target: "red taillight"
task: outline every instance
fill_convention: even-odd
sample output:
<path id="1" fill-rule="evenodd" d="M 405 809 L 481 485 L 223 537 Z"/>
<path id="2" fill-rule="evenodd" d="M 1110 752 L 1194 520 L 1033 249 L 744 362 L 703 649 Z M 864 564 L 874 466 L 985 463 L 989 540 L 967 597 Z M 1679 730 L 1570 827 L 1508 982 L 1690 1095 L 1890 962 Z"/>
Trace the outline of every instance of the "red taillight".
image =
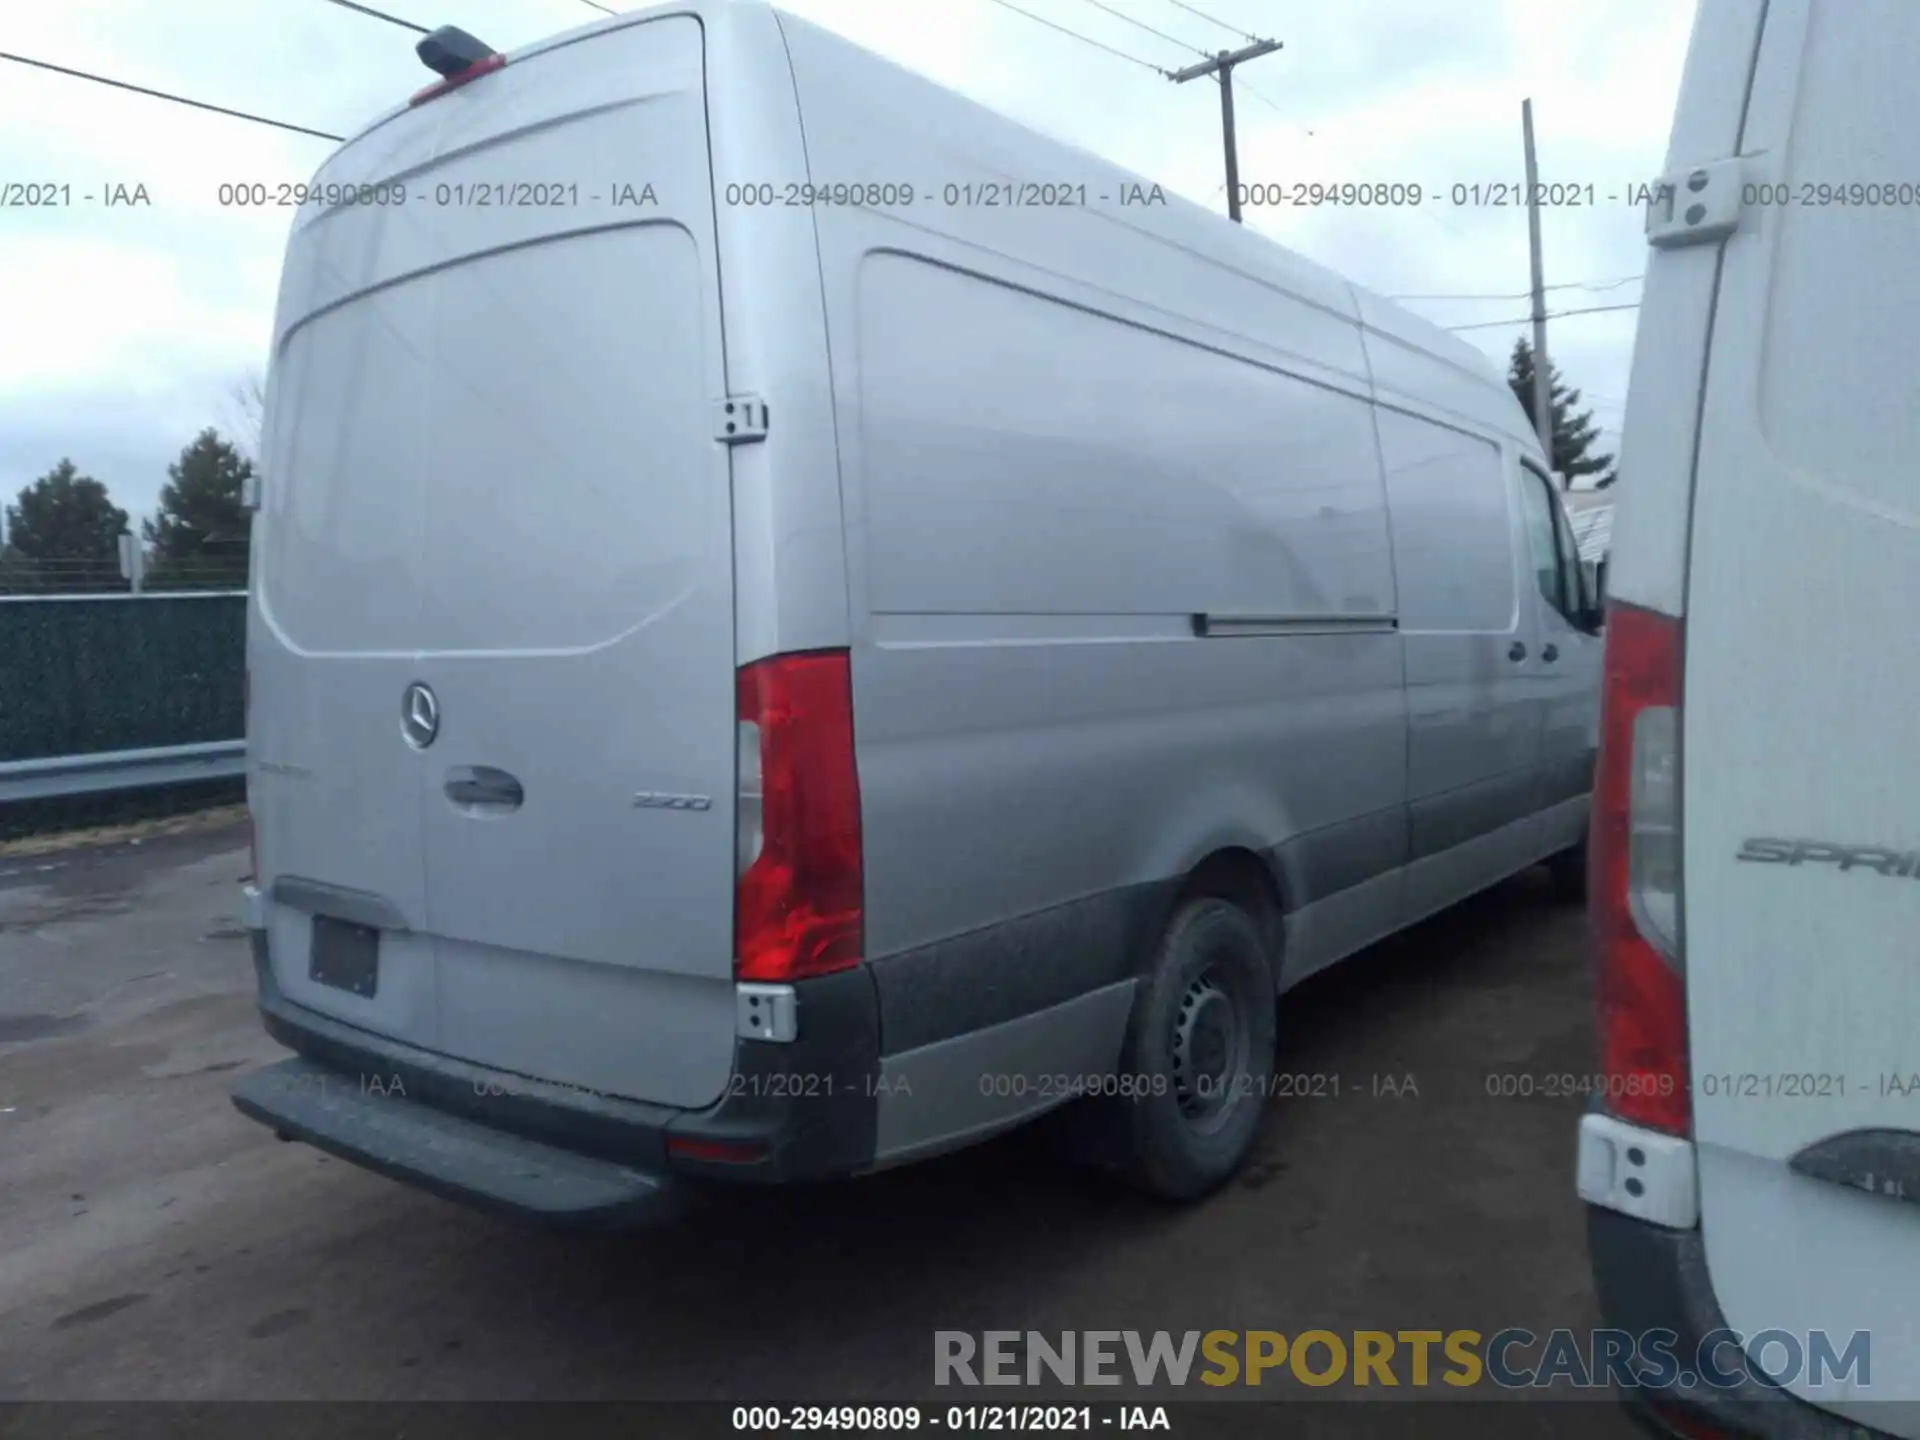
<path id="1" fill-rule="evenodd" d="M 1603 1107 L 1622 1120 L 1682 1136 L 1691 1126 L 1683 952 L 1678 912 L 1680 851 L 1679 746 L 1683 626 L 1681 620 L 1617 601 L 1610 606 L 1606 630 L 1601 740 L 1590 844 L 1590 904 L 1596 951 L 1595 995 L 1599 1021 L 1600 1067 L 1608 1082 Z"/>
<path id="2" fill-rule="evenodd" d="M 773 657 L 741 669 L 738 676 L 740 869 L 736 898 L 736 977 L 744 981 L 783 982 L 851 967 L 860 961 L 863 947 L 862 852 L 859 792 L 854 758 L 849 664 L 846 652 L 814 652 Z"/>
<path id="3" fill-rule="evenodd" d="M 673 1158 L 721 1164 L 753 1164 L 765 1159 L 768 1149 L 763 1143 L 731 1141 L 672 1135 L 666 1139 L 666 1151 Z"/>
<path id="4" fill-rule="evenodd" d="M 504 66 L 506 59 L 505 54 L 494 54 L 476 62 L 460 73 L 432 84 L 415 93 L 410 99 L 409 105 L 417 105 L 443 94 Z"/>

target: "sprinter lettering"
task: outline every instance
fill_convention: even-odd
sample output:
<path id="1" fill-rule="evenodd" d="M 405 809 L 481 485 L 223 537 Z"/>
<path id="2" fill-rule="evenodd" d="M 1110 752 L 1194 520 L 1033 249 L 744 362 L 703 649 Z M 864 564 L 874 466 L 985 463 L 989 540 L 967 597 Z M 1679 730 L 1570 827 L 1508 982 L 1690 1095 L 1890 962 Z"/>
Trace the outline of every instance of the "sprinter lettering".
<path id="1" fill-rule="evenodd" d="M 1799 865 L 1808 863 L 1833 865 L 1841 872 L 1863 870 L 1891 878 L 1920 877 L 1920 852 L 1904 851 L 1873 845 L 1852 845 L 1816 840 L 1791 840 L 1756 837 L 1744 841 L 1735 859 L 1742 862 Z"/>

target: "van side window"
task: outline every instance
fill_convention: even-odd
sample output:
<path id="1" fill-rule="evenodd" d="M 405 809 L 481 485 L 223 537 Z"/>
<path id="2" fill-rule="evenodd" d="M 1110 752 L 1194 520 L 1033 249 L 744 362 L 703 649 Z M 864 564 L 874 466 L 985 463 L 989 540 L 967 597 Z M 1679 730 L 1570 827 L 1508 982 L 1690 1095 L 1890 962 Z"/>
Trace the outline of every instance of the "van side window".
<path id="1" fill-rule="evenodd" d="M 1578 617 L 1588 600 L 1588 587 L 1579 552 L 1579 547 L 1564 505 L 1557 497 L 1550 496 L 1551 511 L 1555 524 L 1563 591 L 1571 608 L 1568 612 L 1570 618 Z"/>
<path id="2" fill-rule="evenodd" d="M 1582 587 L 1578 569 L 1578 558 L 1570 530 L 1549 480 L 1531 465 L 1523 464 L 1521 482 L 1523 515 L 1540 594 L 1549 606 L 1573 624 L 1582 604 Z"/>
<path id="3" fill-rule="evenodd" d="M 1516 610 L 1509 493 L 1498 446 L 1491 441 L 1382 406 L 1377 412 L 1377 428 L 1389 506 L 1400 625 L 1405 632 L 1505 633 Z"/>

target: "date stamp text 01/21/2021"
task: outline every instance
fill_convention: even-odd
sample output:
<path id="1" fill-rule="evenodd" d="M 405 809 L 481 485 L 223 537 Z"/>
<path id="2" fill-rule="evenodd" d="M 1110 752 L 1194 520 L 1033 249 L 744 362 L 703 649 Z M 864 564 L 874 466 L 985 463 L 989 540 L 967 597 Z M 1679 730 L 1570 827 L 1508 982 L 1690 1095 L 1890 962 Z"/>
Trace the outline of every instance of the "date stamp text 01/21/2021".
<path id="1" fill-rule="evenodd" d="M 1243 1076 L 1227 1080 L 1195 1079 L 1199 1088 L 1233 1086 L 1233 1093 L 1269 1099 L 1418 1099 L 1421 1082 L 1409 1071 L 1348 1076 L 1327 1072 L 1279 1072 L 1266 1076 Z M 1098 1097 L 1141 1099 L 1171 1093 L 1166 1075 L 1135 1075 L 1110 1072 L 1068 1073 L 981 1072 L 972 1082 L 983 1095 L 1062 1101 Z M 831 1072 L 796 1071 L 765 1074 L 733 1073 L 726 1092 L 730 1096 L 803 1099 L 848 1095 L 913 1097 L 916 1090 L 907 1077 L 881 1074 L 842 1075 Z M 285 1080 L 292 1087 L 350 1092 L 363 1097 L 407 1099 L 406 1079 L 398 1073 L 301 1073 Z M 485 1098 L 576 1096 L 609 1099 L 619 1098 L 585 1086 L 560 1081 L 522 1080 L 501 1076 L 473 1081 L 474 1095 Z"/>
<path id="2" fill-rule="evenodd" d="M 1005 209 L 1166 207 L 1170 198 L 1159 183 L 1108 180 L 1091 184 L 1070 179 L 989 179 L 931 184 L 902 181 L 736 181 L 720 186 L 719 199 L 728 208 L 842 207 L 892 209 L 925 206 L 953 209 Z M 463 208 L 539 208 L 599 205 L 651 207 L 660 204 L 657 189 L 648 181 L 621 178 L 595 183 L 551 176 L 487 179 L 412 187 L 397 182 L 361 184 L 235 183 L 219 186 L 218 203 L 224 207 L 262 207 L 419 204 Z M 1603 204 L 1645 205 L 1654 195 L 1648 184 L 1602 186 L 1593 182 L 1456 182 L 1442 187 L 1413 181 L 1242 181 L 1236 186 L 1241 205 L 1256 208 L 1409 208 L 1432 204 L 1457 208 L 1507 208 L 1536 203 L 1555 208 L 1596 208 Z M 1914 187 L 1872 187 L 1862 189 L 1911 191 Z M 1748 187 L 1772 191 L 1785 187 Z"/>
<path id="3" fill-rule="evenodd" d="M 1850 1075 L 1823 1072 L 1763 1074 L 1706 1073 L 1680 1082 L 1670 1075 L 1550 1073 L 1486 1071 L 1481 1080 L 1486 1099 L 1568 1101 L 1647 1093 L 1671 1094 L 1678 1085 L 1705 1099 L 1813 1101 L 1863 1094 L 1920 1102 L 1920 1071 Z M 1197 1076 L 1195 1085 L 1233 1085 L 1235 1093 L 1271 1100 L 1422 1100 L 1422 1080 L 1412 1072 L 1341 1073 L 1280 1071 L 1264 1076 L 1241 1076 L 1219 1081 Z M 982 1095 L 1055 1101 L 1100 1097 L 1143 1100 L 1171 1092 L 1168 1076 L 1107 1072 L 1067 1073 L 981 1072 L 973 1081 Z M 763 1074 L 733 1073 L 726 1094 L 759 1098 L 811 1099 L 847 1095 L 912 1097 L 916 1092 L 908 1077 L 882 1074 L 846 1075 L 830 1072 L 798 1071 Z M 353 1091 L 363 1096 L 408 1098 L 403 1076 L 371 1073 L 354 1076 L 297 1075 L 289 1083 Z M 499 1077 L 474 1082 L 475 1094 L 484 1097 L 579 1095 L 616 1098 L 580 1085 L 554 1081 L 520 1081 Z M 1458 1088 L 1443 1087 L 1433 1098 L 1458 1098 Z"/>
<path id="4" fill-rule="evenodd" d="M 471 210 L 581 207 L 656 208 L 663 202 L 656 186 L 644 178 L 500 177 L 412 186 L 402 182 L 232 181 L 218 185 L 211 199 L 222 210 L 417 206 Z M 884 210 L 917 206 L 990 210 L 1166 206 L 1170 196 L 1153 182 L 989 179 L 931 185 L 899 181 L 735 181 L 720 188 L 719 199 L 730 208 L 846 207 Z M 1595 209 L 1607 204 L 1639 209 L 1658 197 L 1652 183 L 1473 181 L 1437 185 L 1408 181 L 1255 181 L 1239 182 L 1238 199 L 1243 208 L 1380 210 L 1409 208 L 1506 209 L 1536 203 L 1544 208 Z M 1741 186 L 1743 207 L 1920 210 L 1920 180 L 1750 182 Z M 59 176 L 0 181 L 0 209 L 151 209 L 171 198 L 143 181 L 78 182 Z"/>

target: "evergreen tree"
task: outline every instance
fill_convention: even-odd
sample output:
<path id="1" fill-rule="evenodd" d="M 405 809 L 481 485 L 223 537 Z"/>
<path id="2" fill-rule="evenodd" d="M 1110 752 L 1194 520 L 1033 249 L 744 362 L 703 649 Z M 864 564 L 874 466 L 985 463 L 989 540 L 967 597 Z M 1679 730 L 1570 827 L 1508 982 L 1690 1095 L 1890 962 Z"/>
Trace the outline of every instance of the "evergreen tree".
<path id="1" fill-rule="evenodd" d="M 1616 480 L 1613 455 L 1590 453 L 1600 433 L 1589 409 L 1577 409 L 1582 392 L 1563 383 L 1558 368 L 1549 360 L 1549 379 L 1552 413 L 1552 468 L 1570 481 L 1586 475 L 1600 475 L 1595 488 L 1605 488 Z M 1530 423 L 1534 427 L 1534 354 L 1527 338 L 1516 339 L 1508 374 L 1508 382 Z"/>
<path id="2" fill-rule="evenodd" d="M 69 590 L 125 589 L 120 573 L 118 537 L 127 529 L 128 513 L 113 504 L 103 483 L 78 473 L 71 459 L 63 458 L 53 469 L 19 492 L 16 503 L 6 508 L 7 549 L 0 561 L 4 566 L 8 589 Z"/>
<path id="3" fill-rule="evenodd" d="M 211 426 L 200 433 L 169 469 L 170 482 L 162 487 L 158 515 L 144 524 L 144 534 L 152 554 L 147 588 L 242 589 L 247 585 L 251 513 L 242 505 L 243 487 L 252 474 L 253 464 Z"/>

